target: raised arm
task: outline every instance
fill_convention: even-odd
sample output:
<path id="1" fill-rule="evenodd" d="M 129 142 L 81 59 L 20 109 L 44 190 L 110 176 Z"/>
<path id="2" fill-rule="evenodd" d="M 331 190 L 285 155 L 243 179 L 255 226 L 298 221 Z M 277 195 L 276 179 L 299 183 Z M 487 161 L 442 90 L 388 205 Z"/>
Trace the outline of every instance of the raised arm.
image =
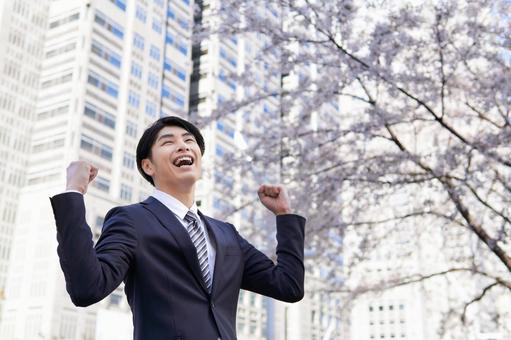
<path id="1" fill-rule="evenodd" d="M 277 260 L 275 263 L 265 255 L 240 236 L 238 236 L 244 259 L 244 268 L 241 288 L 287 302 L 296 302 L 302 300 L 304 293 L 304 266 L 303 262 L 304 252 L 304 233 L 305 219 L 297 215 L 277 215 L 277 250 L 276 248 Z"/>
<path id="2" fill-rule="evenodd" d="M 85 219 L 85 208 L 83 195 L 86 191 L 88 184 L 95 176 L 97 169 L 84 162 L 73 162 L 68 168 L 68 176 L 67 189 L 74 192 L 67 192 L 54 196 L 50 199 L 56 221 L 58 246 L 57 251 L 66 282 L 66 288 L 74 304 L 78 306 L 87 306 L 103 299 L 119 285 L 126 275 L 135 252 L 137 241 L 135 230 L 127 213 L 124 208 L 115 208 L 109 211 L 106 216 L 102 234 L 95 247 L 93 246 L 92 233 Z"/>
<path id="3" fill-rule="evenodd" d="M 274 186 L 262 185 L 257 192 L 263 205 L 276 215 L 277 235 L 276 234 L 278 244 L 276 249 L 277 259 L 275 263 L 238 234 L 238 239 L 243 253 L 244 263 L 244 269 L 241 288 L 272 297 L 276 299 L 288 302 L 295 302 L 303 299 L 304 289 L 304 236 L 305 218 L 291 213 L 290 204 L 285 189 L 281 186 Z"/>

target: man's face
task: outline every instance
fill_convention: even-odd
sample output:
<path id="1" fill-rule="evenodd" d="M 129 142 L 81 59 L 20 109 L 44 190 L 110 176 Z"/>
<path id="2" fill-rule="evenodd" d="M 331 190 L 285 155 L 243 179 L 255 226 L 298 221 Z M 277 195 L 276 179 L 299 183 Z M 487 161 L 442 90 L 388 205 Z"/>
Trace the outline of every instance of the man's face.
<path id="1" fill-rule="evenodd" d="M 156 187 L 163 187 L 170 185 L 180 187 L 193 186 L 201 175 L 201 161 L 202 155 L 198 144 L 193 134 L 182 128 L 177 126 L 167 126 L 160 130 L 155 142 L 151 148 L 151 159 L 143 159 L 142 166 L 145 172 L 152 177 Z"/>

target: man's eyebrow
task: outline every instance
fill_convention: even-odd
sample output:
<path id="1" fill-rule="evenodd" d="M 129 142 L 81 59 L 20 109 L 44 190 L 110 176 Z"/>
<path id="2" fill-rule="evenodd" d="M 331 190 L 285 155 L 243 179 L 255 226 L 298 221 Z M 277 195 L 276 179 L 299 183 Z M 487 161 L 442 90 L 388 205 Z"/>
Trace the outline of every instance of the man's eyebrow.
<path id="1" fill-rule="evenodd" d="M 157 141 L 158 141 L 165 138 L 170 138 L 174 137 L 174 134 L 168 133 L 170 134 L 164 134 L 159 137 L 158 137 Z"/>
<path id="2" fill-rule="evenodd" d="M 157 141 L 161 141 L 159 140 L 167 138 L 171 138 L 175 137 L 175 135 L 171 133 L 166 133 L 168 134 L 164 134 L 159 137 L 158 137 Z M 182 137 L 185 137 L 190 136 L 195 138 L 195 137 L 192 133 L 188 132 L 186 132 L 182 134 Z"/>

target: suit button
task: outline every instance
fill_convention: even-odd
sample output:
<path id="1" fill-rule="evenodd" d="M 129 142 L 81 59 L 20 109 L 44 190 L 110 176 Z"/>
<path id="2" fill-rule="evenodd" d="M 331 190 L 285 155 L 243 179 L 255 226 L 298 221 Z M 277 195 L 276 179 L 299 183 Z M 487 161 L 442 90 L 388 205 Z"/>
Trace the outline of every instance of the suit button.
<path id="1" fill-rule="evenodd" d="M 215 307 L 215 306 L 214 302 L 211 302 L 210 305 L 213 310 Z"/>

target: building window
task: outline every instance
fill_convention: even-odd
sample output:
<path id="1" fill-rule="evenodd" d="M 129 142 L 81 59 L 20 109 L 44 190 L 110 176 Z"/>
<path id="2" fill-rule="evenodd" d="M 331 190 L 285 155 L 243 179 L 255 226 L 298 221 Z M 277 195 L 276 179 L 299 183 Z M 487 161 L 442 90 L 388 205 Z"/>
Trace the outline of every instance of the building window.
<path id="1" fill-rule="evenodd" d="M 133 43 L 135 47 L 136 47 L 141 50 L 144 50 L 144 37 L 137 33 L 134 33 Z"/>
<path id="2" fill-rule="evenodd" d="M 171 72 L 173 67 L 172 66 L 171 62 L 169 61 L 171 60 L 165 59 L 164 64 L 164 70 Z"/>
<path id="3" fill-rule="evenodd" d="M 251 320 L 250 322 L 249 329 L 249 333 L 251 334 L 255 334 L 256 332 L 256 325 L 254 321 L 255 320 Z"/>
<path id="4" fill-rule="evenodd" d="M 235 133 L 234 129 L 227 124 L 225 124 L 221 121 L 217 121 L 216 127 L 218 128 L 216 129 L 227 135 L 228 137 L 233 138 Z"/>
<path id="5" fill-rule="evenodd" d="M 78 316 L 73 313 L 65 312 L 63 312 L 61 316 L 59 332 L 59 338 L 73 338 L 76 336 L 77 324 L 77 317 Z"/>
<path id="6" fill-rule="evenodd" d="M 105 144 L 101 143 L 86 135 L 82 135 L 81 138 L 80 147 L 84 150 L 99 156 L 104 159 L 111 161 L 113 154 L 113 149 L 109 146 Z"/>
<path id="7" fill-rule="evenodd" d="M 125 168 L 134 169 L 135 167 L 135 157 L 133 154 L 126 152 L 124 152 L 123 161 L 123 166 L 127 167 Z"/>
<path id="8" fill-rule="evenodd" d="M 162 97 L 166 98 L 170 98 L 171 92 L 170 94 L 170 89 L 167 85 L 163 84 L 162 89 Z"/>
<path id="9" fill-rule="evenodd" d="M 95 181 L 92 182 L 94 187 L 98 188 L 100 190 L 108 193 L 110 188 L 110 182 L 108 179 L 98 176 L 97 176 L 95 180 Z"/>
<path id="10" fill-rule="evenodd" d="M 222 157 L 225 155 L 225 151 L 223 147 L 221 145 L 217 144 L 216 143 L 215 149 L 215 153 L 217 156 Z"/>
<path id="11" fill-rule="evenodd" d="M 130 90 L 129 93 L 128 101 L 129 105 L 135 108 L 139 108 L 140 106 L 140 96 L 136 93 Z"/>
<path id="12" fill-rule="evenodd" d="M 102 216 L 96 216 L 95 227 L 101 229 L 103 225 L 104 221 L 104 217 Z"/>
<path id="13" fill-rule="evenodd" d="M 64 24 L 75 21 L 79 19 L 79 13 L 74 13 L 76 14 L 73 14 L 64 18 L 54 21 L 49 24 L 49 28 L 52 29 L 56 28 Z"/>
<path id="14" fill-rule="evenodd" d="M 37 144 L 32 147 L 33 152 L 36 153 L 59 148 L 63 146 L 64 146 L 65 142 L 63 138 L 59 139 L 58 139 L 45 142 Z M 9 180 L 9 183 L 14 183 L 17 181 L 13 181 Z M 10 176 L 9 179 L 11 178 Z"/>
<path id="15" fill-rule="evenodd" d="M 169 87 L 168 86 L 164 84 L 162 88 L 162 97 L 167 98 L 169 98 L 173 103 L 182 108 L 184 108 L 185 104 L 185 96 L 175 92 L 171 92 Z"/>
<path id="16" fill-rule="evenodd" d="M 172 19 L 174 20 L 176 16 L 175 13 L 172 8 L 169 7 L 167 11 L 167 18 Z"/>
<path id="17" fill-rule="evenodd" d="M 164 65 L 164 69 L 167 71 L 171 72 L 173 74 L 181 80 L 185 81 L 186 77 L 186 72 L 180 68 L 174 65 L 167 59 L 165 59 Z"/>
<path id="18" fill-rule="evenodd" d="M 96 11 L 95 18 L 95 22 L 110 32 L 117 37 L 121 39 L 123 39 L 124 34 L 123 31 L 122 27 L 111 19 L 99 11 Z"/>
<path id="19" fill-rule="evenodd" d="M 214 172 L 214 177 L 215 183 L 217 183 L 231 190 L 233 189 L 234 181 L 232 177 L 224 174 L 217 171 Z"/>
<path id="20" fill-rule="evenodd" d="M 153 88 L 156 89 L 158 88 L 159 84 L 159 79 L 157 75 L 152 73 L 153 72 L 149 72 L 148 75 L 148 85 Z"/>
<path id="21" fill-rule="evenodd" d="M 118 86 L 95 73 L 91 71 L 89 74 L 88 79 L 88 83 L 96 87 L 111 96 L 115 98 L 119 97 L 118 96 Z"/>
<path id="22" fill-rule="evenodd" d="M 74 42 L 72 42 L 54 49 L 50 50 L 47 52 L 46 53 L 46 57 L 48 58 L 58 56 L 68 52 L 76 49 L 76 43 Z"/>
<path id="23" fill-rule="evenodd" d="M 142 75 L 142 66 L 137 63 L 133 61 L 132 60 L 131 70 L 131 74 L 135 77 L 141 79 Z"/>
<path id="24" fill-rule="evenodd" d="M 221 47 L 220 50 L 220 57 L 225 60 L 230 64 L 235 67 L 237 66 L 237 62 L 236 58 L 230 55 L 225 49 Z"/>
<path id="25" fill-rule="evenodd" d="M 173 73 L 180 79 L 184 81 L 185 81 L 186 77 L 186 73 L 183 71 L 176 68 L 175 68 Z"/>
<path id="26" fill-rule="evenodd" d="M 146 105 L 145 110 L 146 114 L 152 117 L 156 117 L 156 106 L 155 104 L 151 102 L 147 102 Z"/>
<path id="27" fill-rule="evenodd" d="M 177 19 L 178 25 L 184 29 L 184 30 L 188 30 L 190 27 L 190 22 L 187 20 L 181 17 L 178 17 Z"/>
<path id="28" fill-rule="evenodd" d="M 42 88 L 47 88 L 57 86 L 61 84 L 67 83 L 71 81 L 72 79 L 72 73 L 68 73 L 70 74 L 63 75 L 56 78 L 51 79 L 43 82 L 41 85 Z"/>
<path id="29" fill-rule="evenodd" d="M 162 33 L 162 22 L 155 18 L 153 18 L 152 23 L 152 27 L 153 31 L 154 31 L 160 34 Z"/>
<path id="30" fill-rule="evenodd" d="M 137 4 L 136 9 L 136 18 L 141 21 L 141 22 L 146 23 L 147 19 L 147 13 L 145 9 L 139 4 Z"/>
<path id="31" fill-rule="evenodd" d="M 186 56 L 188 52 L 188 48 L 185 42 L 178 41 L 168 32 L 167 31 L 166 39 L 166 43 L 173 46 L 174 47 L 181 53 Z"/>
<path id="32" fill-rule="evenodd" d="M 117 68 L 120 68 L 121 64 L 121 56 L 105 47 L 97 41 L 93 40 L 92 43 L 91 48 L 91 52 L 96 55 L 103 59 L 108 61 L 109 63 Z"/>
<path id="33" fill-rule="evenodd" d="M 154 3 L 158 6 L 162 8 L 163 8 L 164 4 L 163 0 L 154 0 Z"/>
<path id="34" fill-rule="evenodd" d="M 189 20 L 186 19 L 178 15 L 177 15 L 173 9 L 169 7 L 167 11 L 167 18 L 172 20 L 176 21 L 179 26 L 185 30 L 187 30 L 190 28 L 190 24 Z"/>
<path id="35" fill-rule="evenodd" d="M 57 116 L 62 115 L 69 112 L 69 105 L 64 105 L 58 107 L 41 112 L 37 114 L 37 120 L 43 120 L 49 118 L 51 118 Z"/>
<path id="36" fill-rule="evenodd" d="M 184 56 L 185 55 L 186 57 L 188 50 L 187 46 L 183 43 L 177 43 L 176 47 L 180 53 L 181 52 Z"/>
<path id="37" fill-rule="evenodd" d="M 126 9 L 126 5 L 125 0 L 110 0 L 110 2 L 114 4 L 123 11 L 127 10 Z"/>
<path id="38" fill-rule="evenodd" d="M 167 44 L 173 45 L 174 43 L 174 37 L 168 32 L 167 31 L 166 39 L 165 39 Z"/>
<path id="39" fill-rule="evenodd" d="M 173 99 L 174 103 L 178 105 L 176 106 L 183 107 L 184 107 L 185 103 L 185 97 L 177 93 L 175 93 Z"/>
<path id="40" fill-rule="evenodd" d="M 132 189 L 130 186 L 123 184 L 121 184 L 120 194 L 120 198 L 127 201 L 131 201 L 132 197 Z"/>
<path id="41" fill-rule="evenodd" d="M 127 121 L 126 129 L 126 133 L 128 136 L 135 137 L 137 136 L 137 125 L 134 123 L 130 121 Z"/>
<path id="42" fill-rule="evenodd" d="M 221 69 L 219 75 L 219 79 L 224 83 L 230 88 L 233 90 L 236 90 L 237 86 L 235 81 L 228 79 L 228 78 L 224 70 Z"/>
<path id="43" fill-rule="evenodd" d="M 153 45 L 151 45 L 150 50 L 150 55 L 154 60 L 159 61 L 160 59 L 160 49 L 157 47 Z"/>
<path id="44" fill-rule="evenodd" d="M 122 296 L 118 294 L 114 293 L 112 293 L 111 295 L 110 293 L 109 299 L 110 301 L 108 302 L 112 305 L 119 306 L 122 300 Z"/>
<path id="45" fill-rule="evenodd" d="M 106 112 L 87 102 L 85 104 L 84 111 L 84 115 L 93 119 L 112 129 L 115 129 L 115 117 L 112 115 Z"/>

